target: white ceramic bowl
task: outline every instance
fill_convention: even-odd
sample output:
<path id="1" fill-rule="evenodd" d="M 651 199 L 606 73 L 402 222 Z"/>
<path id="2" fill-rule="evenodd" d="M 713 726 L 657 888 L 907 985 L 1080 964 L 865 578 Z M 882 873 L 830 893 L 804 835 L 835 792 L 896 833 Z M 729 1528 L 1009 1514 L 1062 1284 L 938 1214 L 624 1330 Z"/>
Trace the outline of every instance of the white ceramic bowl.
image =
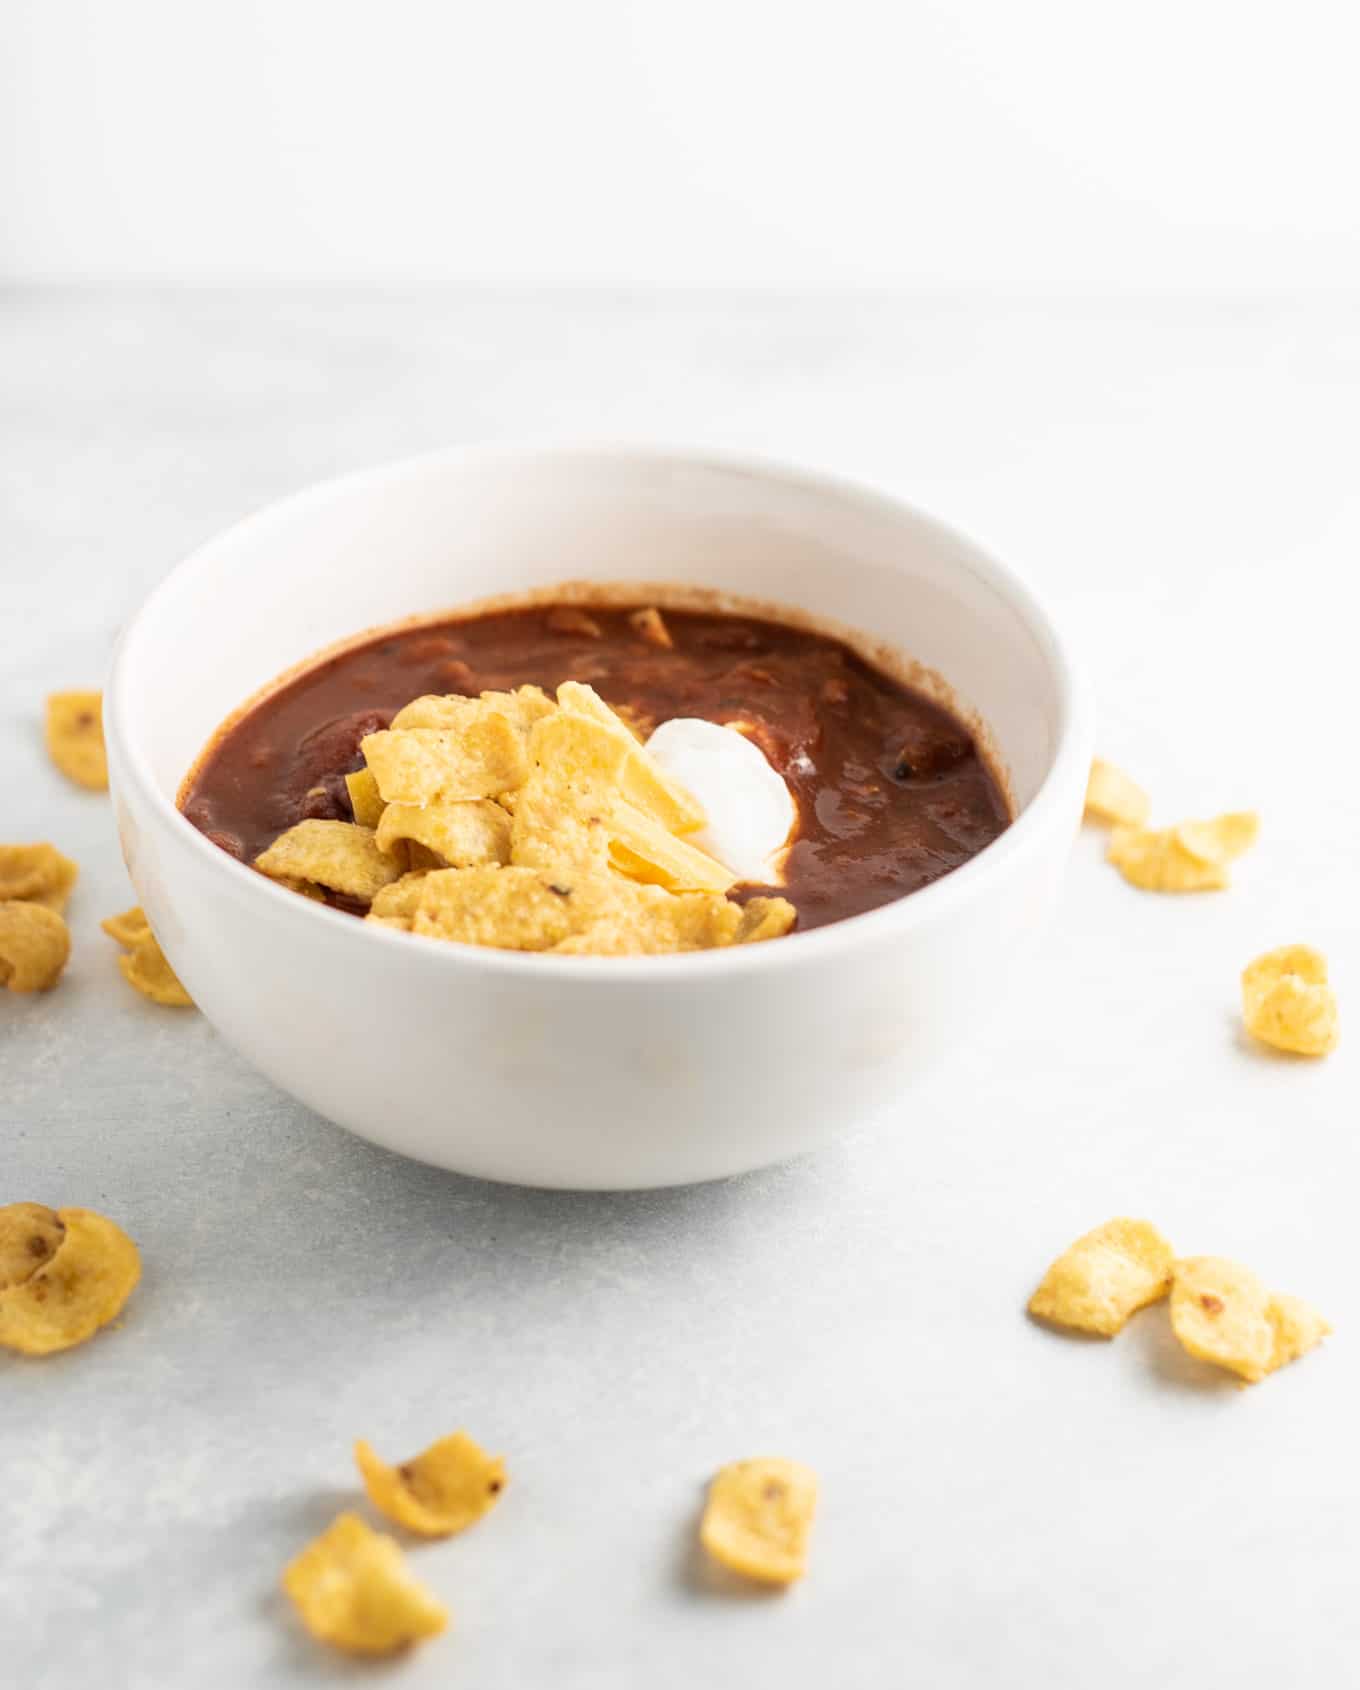
<path id="1" fill-rule="evenodd" d="M 703 1180 L 757 1167 L 814 1148 L 909 1095 L 927 1063 L 975 1044 L 986 1016 L 1049 917 L 1080 811 L 1090 749 L 1067 656 L 1046 614 L 1009 570 L 899 501 L 819 475 L 727 457 L 654 451 L 490 448 L 453 450 L 327 483 L 266 509 L 195 552 L 151 596 L 121 639 L 104 715 L 118 828 L 129 872 L 171 963 L 219 1033 L 279 1086 L 333 1121 L 398 1152 L 465 1173 L 516 1183 L 579 1188 L 646 1187 Z M 286 893 L 213 846 L 178 814 L 174 800 L 185 774 L 218 725 L 252 693 L 315 651 L 361 630 L 491 595 L 579 578 L 687 582 L 801 607 L 892 641 L 944 676 L 989 725 L 1010 773 L 1019 816 L 997 841 L 942 881 L 880 910 L 809 933 L 736 950 L 636 959 L 554 958 L 416 941 Z"/>

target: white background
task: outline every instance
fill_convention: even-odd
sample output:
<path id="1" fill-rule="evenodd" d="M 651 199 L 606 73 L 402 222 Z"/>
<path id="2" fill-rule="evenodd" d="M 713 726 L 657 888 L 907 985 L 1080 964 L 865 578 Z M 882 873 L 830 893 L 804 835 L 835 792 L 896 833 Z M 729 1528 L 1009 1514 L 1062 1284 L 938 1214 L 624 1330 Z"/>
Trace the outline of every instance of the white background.
<path id="1" fill-rule="evenodd" d="M 467 281 L 818 285 L 1045 285 L 1230 288 L 1360 286 L 1360 102 L 1354 94 L 1360 23 L 1347 0 L 1145 0 L 1133 7 L 1088 0 L 668 0 L 118 0 L 9 0 L 0 11 L 0 105 L 10 144 L 0 146 L 0 275 L 29 280 Z"/>
<path id="2" fill-rule="evenodd" d="M 896 4 L 497 4 L 0 0 L 0 276 L 32 282 L 302 283 L 290 288 L 24 290 L 0 297 L 0 634 L 0 762 L 0 838 L 52 838 L 80 862 L 70 969 L 54 993 L 0 1003 L 0 1197 L 93 1204 L 128 1225 L 147 1268 L 124 1322 L 85 1348 L 37 1363 L 0 1355 L 0 1633 L 8 1676 L 34 1690 L 311 1690 L 361 1677 L 308 1642 L 276 1591 L 279 1567 L 355 1495 L 350 1438 L 402 1457 L 459 1422 L 509 1457 L 513 1483 L 491 1521 L 411 1560 L 455 1613 L 454 1633 L 396 1668 L 403 1689 L 734 1690 L 740 1686 L 1057 1690 L 1343 1690 L 1360 1658 L 1356 1065 L 1360 995 L 1355 639 L 1360 555 L 1360 103 L 1353 94 L 1360 29 L 1339 6 L 911 0 Z M 161 1010 L 124 989 L 98 920 L 131 902 L 106 801 L 65 786 L 42 753 L 39 701 L 53 687 L 98 684 L 118 629 L 165 571 L 216 529 L 310 480 L 436 445 L 538 432 L 693 439 L 790 457 L 863 477 L 940 512 L 1018 566 L 1071 631 L 1097 700 L 1101 747 L 1150 785 L 1159 818 L 1258 806 L 1263 835 L 1226 894 L 1179 901 L 1134 893 L 1083 834 L 1054 927 L 1009 1014 L 956 1060 L 947 1083 L 823 1156 L 747 1179 L 651 1197 L 579 1197 L 488 1188 L 384 1156 L 305 1112 L 240 1063 L 200 1015 Z M 1249 1392 L 1188 1361 L 1154 1309 L 1110 1347 L 1063 1340 L 1026 1322 L 1022 1306 L 1050 1255 L 1115 1212 L 1151 1214 L 1183 1250 L 1226 1252 L 1321 1306 L 1337 1328 L 1324 1350 Z M 810 1578 L 787 1599 L 764 1603 L 715 1583 L 694 1550 L 694 1513 L 715 1464 L 766 1450 L 808 1459 L 824 1482 Z M 1325 1064 L 1274 1057 L 1241 1034 L 1236 973 L 1260 949 L 1298 939 L 1326 948 L 1342 1000 L 1343 1045 Z"/>
<path id="3" fill-rule="evenodd" d="M 409 1690 L 1288 1690 L 1351 1690 L 1360 1653 L 1359 1285 L 1355 1237 L 1360 986 L 1355 640 L 1360 522 L 1360 310 L 1342 301 L 1062 304 L 409 292 L 121 291 L 24 295 L 0 311 L 0 613 L 23 628 L 0 658 L 0 838 L 53 838 L 80 863 L 69 971 L 52 994 L 0 1002 L 0 1195 L 92 1204 L 127 1224 L 147 1271 L 121 1325 L 65 1357 L 0 1359 L 0 1626 L 7 1682 L 38 1690 L 317 1690 L 373 1678 L 311 1645 L 276 1589 L 280 1567 L 356 1495 L 351 1439 L 401 1458 L 460 1423 L 508 1456 L 512 1482 L 495 1516 L 451 1544 L 412 1548 L 411 1568 L 454 1607 L 454 1629 L 380 1681 Z M 131 902 L 107 800 L 66 786 L 42 752 L 39 700 L 50 687 L 95 682 L 117 629 L 172 562 L 240 513 L 316 477 L 438 444 L 537 428 L 723 441 L 861 474 L 953 517 L 1019 566 L 1072 632 L 1099 704 L 1101 748 L 1148 783 L 1161 819 L 1258 806 L 1263 834 L 1225 893 L 1178 899 L 1135 892 L 1104 861 L 1097 829 L 1077 840 L 1060 911 L 1007 1014 L 958 1052 L 946 1086 L 910 1092 L 884 1123 L 794 1166 L 688 1191 L 599 1197 L 497 1189 L 400 1161 L 327 1126 L 250 1071 L 194 1012 L 162 1010 L 125 989 L 98 920 Z M 1024 1302 L 1050 1257 L 1081 1231 L 1118 1212 L 1153 1216 L 1180 1250 L 1228 1253 L 1321 1307 L 1337 1328 L 1323 1350 L 1250 1390 L 1186 1359 L 1154 1309 L 1110 1346 L 1060 1338 L 1025 1320 Z M 693 1545 L 703 1482 L 720 1461 L 770 1451 L 810 1461 L 824 1486 L 809 1579 L 786 1599 L 761 1600 L 714 1581 Z M 1237 972 L 1261 949 L 1300 939 L 1326 949 L 1341 998 L 1342 1047 L 1321 1064 L 1269 1053 L 1241 1032 Z"/>

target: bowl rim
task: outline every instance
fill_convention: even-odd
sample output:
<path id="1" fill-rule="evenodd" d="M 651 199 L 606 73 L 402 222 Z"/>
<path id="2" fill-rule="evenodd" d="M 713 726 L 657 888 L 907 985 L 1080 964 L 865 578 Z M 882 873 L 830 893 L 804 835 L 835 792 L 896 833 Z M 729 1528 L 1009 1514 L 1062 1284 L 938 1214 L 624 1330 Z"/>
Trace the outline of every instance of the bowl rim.
<path id="1" fill-rule="evenodd" d="M 440 448 L 329 477 L 266 504 L 210 536 L 173 566 L 140 604 L 117 640 L 106 689 L 105 729 L 116 748 L 114 763 L 147 807 L 239 895 L 259 898 L 284 921 L 329 922 L 334 932 L 350 931 L 353 943 L 403 947 L 409 966 L 456 970 L 472 967 L 499 973 L 625 984 L 665 983 L 799 966 L 932 925 L 983 893 L 1068 805 L 1067 791 L 1089 768 L 1085 690 L 1053 616 L 1018 573 L 958 529 L 897 495 L 851 477 L 745 451 L 715 447 L 549 438 L 486 442 Z M 1037 791 L 1001 834 L 968 860 L 933 883 L 872 910 L 771 942 L 675 954 L 629 957 L 558 956 L 443 941 L 412 947 L 412 937 L 291 893 L 211 843 L 163 792 L 126 724 L 139 647 L 153 609 L 210 565 L 221 545 L 346 492 L 449 468 L 547 459 L 576 459 L 734 473 L 790 485 L 911 521 L 949 545 L 958 566 L 999 593 L 1021 619 L 1052 675 L 1058 707 L 1057 749 Z"/>

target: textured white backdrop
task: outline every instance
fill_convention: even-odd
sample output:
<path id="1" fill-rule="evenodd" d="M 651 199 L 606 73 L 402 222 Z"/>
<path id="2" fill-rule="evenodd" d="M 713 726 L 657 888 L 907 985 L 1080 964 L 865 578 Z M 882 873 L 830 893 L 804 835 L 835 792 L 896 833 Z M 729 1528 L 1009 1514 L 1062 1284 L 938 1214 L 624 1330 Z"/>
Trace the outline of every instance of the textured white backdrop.
<path id="1" fill-rule="evenodd" d="M 0 276 L 58 279 L 424 280 L 900 285 L 1045 283 L 1231 287 L 1360 285 L 1360 104 L 1353 95 L 1360 21 L 1350 0 L 1293 0 L 1287 8 L 1229 0 L 1146 0 L 1134 9 L 1074 0 L 849 0 L 573 0 L 9 0 L 0 9 Z"/>

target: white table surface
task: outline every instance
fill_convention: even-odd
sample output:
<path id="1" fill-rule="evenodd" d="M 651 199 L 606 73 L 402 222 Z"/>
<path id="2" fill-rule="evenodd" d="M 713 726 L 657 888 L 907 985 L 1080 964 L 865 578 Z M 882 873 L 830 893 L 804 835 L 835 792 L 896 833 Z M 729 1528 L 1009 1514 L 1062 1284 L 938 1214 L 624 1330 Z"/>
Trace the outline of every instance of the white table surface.
<path id="1" fill-rule="evenodd" d="M 0 838 L 51 838 L 81 862 L 71 968 L 54 994 L 0 1001 L 0 1198 L 98 1206 L 141 1243 L 146 1274 L 121 1326 L 62 1358 L 0 1360 L 0 1680 L 16 1686 L 236 1690 L 357 1680 L 498 1690 L 688 1690 L 697 1685 L 1164 1690 L 1351 1685 L 1360 1638 L 1360 1290 L 1355 1213 L 1360 1160 L 1360 900 L 1356 888 L 1357 574 L 1360 570 L 1360 309 L 1341 301 L 1259 303 L 406 295 L 166 296 L 10 295 L 0 312 Z M 196 1014 L 159 1010 L 123 986 L 97 920 L 131 902 L 105 802 L 65 786 L 40 749 L 41 695 L 101 678 L 119 625 L 174 561 L 220 525 L 309 480 L 446 442 L 562 431 L 741 445 L 874 479 L 953 520 L 1018 564 L 1068 619 L 1090 667 L 1108 751 L 1147 781 L 1164 816 L 1259 805 L 1264 834 L 1229 894 L 1177 901 L 1136 894 L 1103 865 L 1098 836 L 1077 842 L 1063 909 L 1020 1001 L 941 1081 L 832 1153 L 722 1185 L 628 1197 L 496 1189 L 393 1159 L 308 1114 L 248 1069 Z M 357 1434 L 398 1458 L 460 1424 L 508 1456 L 512 1483 L 495 1515 L 461 1539 L 412 1551 L 412 1564 L 454 1608 L 454 1631 L 391 1669 L 360 1668 L 310 1642 L 276 1590 L 283 1561 L 358 1493 L 348 1447 Z M 1251 1391 L 1186 1360 L 1153 1310 L 1110 1346 L 1061 1339 L 1026 1322 L 1023 1302 L 1053 1252 L 1116 1212 L 1147 1213 L 1187 1252 L 1227 1252 L 1322 1306 L 1338 1327 L 1326 1350 Z M 783 1599 L 737 1594 L 707 1576 L 692 1547 L 704 1479 L 724 1459 L 774 1451 L 812 1462 L 825 1487 L 808 1580 Z M 1237 971 L 1258 950 L 1299 938 L 1327 948 L 1349 1035 L 1330 1062 L 1309 1065 L 1250 1048 L 1237 1027 Z"/>

